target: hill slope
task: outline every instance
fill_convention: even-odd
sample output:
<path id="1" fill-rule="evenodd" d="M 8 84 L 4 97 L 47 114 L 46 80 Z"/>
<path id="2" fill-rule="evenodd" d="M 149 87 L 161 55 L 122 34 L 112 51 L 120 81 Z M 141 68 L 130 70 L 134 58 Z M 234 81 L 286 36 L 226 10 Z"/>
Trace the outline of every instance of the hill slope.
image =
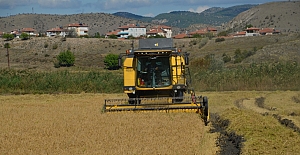
<path id="1" fill-rule="evenodd" d="M 299 13 L 300 15 L 300 1 L 290 1 L 288 2 L 274 2 L 262 4 L 252 8 L 240 14 L 223 27 L 224 29 L 232 31 L 240 31 L 245 28 L 246 25 L 249 24 L 253 25 L 254 27 L 263 28 L 274 28 L 279 30 L 283 32 L 298 32 L 300 31 L 299 27 L 300 23 Z"/>
<path id="2" fill-rule="evenodd" d="M 45 32 L 50 29 L 57 27 L 64 26 L 71 23 L 79 23 L 79 22 L 87 24 L 89 27 L 89 35 L 93 35 L 97 32 L 104 34 L 108 32 L 116 29 L 120 26 L 128 24 L 135 23 L 148 26 L 148 24 L 143 22 L 131 19 L 115 16 L 110 14 L 102 13 L 89 13 L 85 14 L 61 15 L 41 14 L 22 14 L 11 16 L 4 18 L 0 18 L 0 31 L 9 32 L 15 29 L 20 29 L 28 27 L 34 28 L 37 32 L 37 33 L 41 32 Z"/>
<path id="3" fill-rule="evenodd" d="M 163 24 L 175 27 L 184 28 L 186 28 L 194 24 L 206 24 L 211 25 L 218 26 L 229 21 L 235 17 L 240 13 L 249 9 L 257 5 L 251 5 L 245 4 L 247 5 L 241 5 L 229 7 L 228 8 L 214 7 L 208 9 L 200 13 L 198 13 L 187 11 L 175 11 L 168 13 L 163 13 L 156 16 L 152 18 L 150 17 L 145 17 L 126 12 L 119 12 L 112 14 L 114 15 L 126 18 L 130 18 L 132 19 L 139 20 L 150 23 L 152 22 L 154 23 Z"/>

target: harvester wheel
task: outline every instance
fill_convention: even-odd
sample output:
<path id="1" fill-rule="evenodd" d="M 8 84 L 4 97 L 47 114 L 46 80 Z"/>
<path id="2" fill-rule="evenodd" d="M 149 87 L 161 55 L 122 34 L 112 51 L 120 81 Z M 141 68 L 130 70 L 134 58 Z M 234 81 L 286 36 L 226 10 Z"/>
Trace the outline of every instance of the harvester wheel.
<path id="1" fill-rule="evenodd" d="M 129 98 L 128 103 L 131 104 L 135 104 L 135 100 L 131 98 Z"/>
<path id="2" fill-rule="evenodd" d="M 183 100 L 183 91 L 181 90 L 177 91 L 179 92 L 174 93 L 174 95 L 176 99 L 174 99 L 173 104 L 175 100 L 175 103 L 182 102 Z"/>
<path id="3" fill-rule="evenodd" d="M 204 116 L 203 114 L 205 126 L 207 126 L 208 122 L 209 111 L 208 108 L 208 100 L 206 96 L 204 96 L 203 99 L 204 112 L 203 110 Z"/>

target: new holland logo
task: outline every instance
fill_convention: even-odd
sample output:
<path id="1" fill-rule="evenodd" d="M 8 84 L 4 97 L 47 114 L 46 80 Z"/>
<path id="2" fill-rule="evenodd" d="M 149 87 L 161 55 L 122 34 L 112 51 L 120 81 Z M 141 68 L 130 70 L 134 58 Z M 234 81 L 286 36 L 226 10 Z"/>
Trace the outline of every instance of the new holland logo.
<path id="1" fill-rule="evenodd" d="M 154 44 L 156 47 L 159 46 L 157 42 L 156 44 Z"/>

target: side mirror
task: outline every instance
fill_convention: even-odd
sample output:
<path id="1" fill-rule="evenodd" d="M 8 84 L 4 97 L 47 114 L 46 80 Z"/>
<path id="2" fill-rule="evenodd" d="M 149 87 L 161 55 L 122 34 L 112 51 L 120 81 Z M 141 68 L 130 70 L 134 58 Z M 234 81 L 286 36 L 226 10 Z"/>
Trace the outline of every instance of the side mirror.
<path id="1" fill-rule="evenodd" d="M 189 57 L 190 53 L 185 53 L 184 55 L 185 65 L 189 65 Z"/>
<path id="2" fill-rule="evenodd" d="M 119 56 L 118 61 L 118 65 L 121 69 L 122 65 L 122 56 Z"/>

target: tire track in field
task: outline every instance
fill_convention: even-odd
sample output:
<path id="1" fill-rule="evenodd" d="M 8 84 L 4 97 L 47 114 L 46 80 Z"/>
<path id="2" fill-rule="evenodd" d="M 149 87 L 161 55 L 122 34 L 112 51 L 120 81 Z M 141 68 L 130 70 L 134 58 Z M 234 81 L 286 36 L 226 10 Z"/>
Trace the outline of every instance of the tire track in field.
<path id="1" fill-rule="evenodd" d="M 280 115 L 275 112 L 276 111 L 276 107 L 266 107 L 265 104 L 265 97 L 260 97 L 258 98 L 249 98 L 251 99 L 245 98 L 239 99 L 234 102 L 234 105 L 240 109 L 248 109 L 254 111 L 263 115 L 264 116 L 268 115 L 272 115 L 274 118 L 278 120 L 280 124 L 284 125 L 284 126 L 293 130 L 296 132 L 300 133 L 300 129 L 292 120 L 288 119 L 283 116 Z M 297 103 L 298 100 L 294 99 L 295 102 Z M 293 114 L 292 112 L 291 117 Z"/>
<path id="2" fill-rule="evenodd" d="M 211 115 L 210 113 L 210 118 L 212 126 L 212 127 L 210 130 L 210 132 L 215 133 L 217 133 L 216 132 L 220 134 L 217 138 L 216 143 L 217 147 L 220 147 L 220 150 L 216 152 L 219 155 L 226 155 L 233 154 L 237 155 L 241 154 L 241 151 L 243 146 L 243 142 L 245 142 L 243 136 L 237 134 L 233 131 L 226 131 L 230 123 L 231 122 L 227 119 L 224 119 L 216 113 L 212 113 Z"/>

